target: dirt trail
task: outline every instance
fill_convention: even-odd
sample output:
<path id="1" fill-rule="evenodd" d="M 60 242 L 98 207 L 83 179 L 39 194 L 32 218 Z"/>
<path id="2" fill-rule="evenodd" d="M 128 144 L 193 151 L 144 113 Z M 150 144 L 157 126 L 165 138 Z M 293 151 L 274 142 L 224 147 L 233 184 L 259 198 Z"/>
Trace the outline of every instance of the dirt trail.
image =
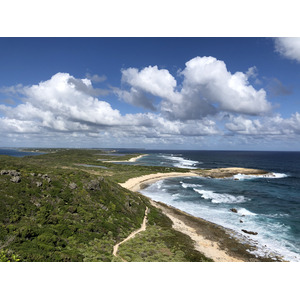
<path id="1" fill-rule="evenodd" d="M 141 232 L 146 230 L 147 217 L 148 211 L 149 210 L 148 207 L 146 207 L 143 222 L 140 228 L 137 230 L 133 232 L 126 238 L 122 241 L 116 244 L 113 248 L 113 254 L 115 257 L 119 257 L 123 260 L 121 261 L 127 262 L 123 258 L 118 255 L 117 256 L 118 249 L 121 244 L 126 242 L 131 239 L 135 237 L 135 235 Z"/>

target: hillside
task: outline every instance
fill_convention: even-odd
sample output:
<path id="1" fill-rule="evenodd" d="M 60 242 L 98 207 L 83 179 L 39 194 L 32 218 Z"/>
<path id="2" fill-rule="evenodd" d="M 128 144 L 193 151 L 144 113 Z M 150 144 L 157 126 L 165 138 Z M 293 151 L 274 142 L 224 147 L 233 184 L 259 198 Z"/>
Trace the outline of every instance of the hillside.
<path id="1" fill-rule="evenodd" d="M 194 250 L 193 243 L 189 237 L 172 229 L 172 221 L 151 204 L 147 198 L 121 187 L 117 182 L 125 182 L 128 178 L 159 172 L 186 172 L 187 170 L 175 168 L 149 167 L 124 165 L 105 162 L 103 160 L 116 160 L 115 156 L 110 156 L 98 150 L 68 150 L 61 149 L 39 156 L 30 156 L 19 158 L 4 156 L 0 156 L 0 188 L 1 192 L 0 201 L 0 261 L 119 261 L 112 253 L 113 246 L 124 239 L 133 231 L 140 227 L 144 217 L 145 207 L 149 207 L 147 230 L 140 234 L 138 238 L 121 245 L 120 252 L 127 261 L 210 261 L 205 256 Z M 131 158 L 136 155 L 122 156 L 122 160 Z"/>

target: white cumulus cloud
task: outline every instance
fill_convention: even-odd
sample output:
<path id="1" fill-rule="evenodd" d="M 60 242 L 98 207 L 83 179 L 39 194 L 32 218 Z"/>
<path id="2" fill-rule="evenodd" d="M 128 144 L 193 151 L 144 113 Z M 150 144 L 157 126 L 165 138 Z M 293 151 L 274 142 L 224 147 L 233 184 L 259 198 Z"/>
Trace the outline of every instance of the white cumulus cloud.
<path id="1" fill-rule="evenodd" d="M 122 114 L 108 102 L 95 96 L 92 80 L 88 78 L 76 78 L 67 73 L 57 73 L 48 80 L 29 86 L 19 85 L 0 89 L 1 93 L 19 99 L 12 104 L 0 104 L 0 141 L 14 141 L 23 147 L 22 142 L 27 141 L 27 145 L 62 146 L 72 145 L 81 147 L 90 146 L 91 141 L 95 141 L 93 146 L 120 146 L 147 145 L 179 144 L 188 147 L 204 141 L 203 137 L 214 142 L 215 137 L 227 139 L 234 137 L 249 139 L 264 139 L 268 137 L 285 138 L 300 135 L 300 115 L 297 111 L 289 118 L 284 119 L 279 115 L 263 114 L 272 109 L 263 89 L 257 90 L 248 83 L 249 76 L 256 77 L 256 68 L 249 68 L 247 73 L 237 72 L 233 74 L 228 71 L 224 62 L 212 57 L 197 57 L 187 62 L 184 70 L 178 75 L 181 80 L 179 84 L 168 70 L 156 67 L 149 67 L 139 70 L 134 68 L 122 70 L 121 88 L 114 90 L 117 94 L 133 105 L 143 106 L 156 112 Z M 158 102 L 154 103 L 151 97 L 155 97 Z"/>
<path id="2" fill-rule="evenodd" d="M 129 91 L 116 89 L 116 91 L 120 98 L 131 104 L 155 111 L 156 109 L 154 105 L 154 98 L 146 95 L 148 94 L 162 98 L 168 98 L 174 96 L 174 89 L 176 86 L 176 81 L 174 77 L 170 74 L 168 70 L 164 69 L 160 69 L 156 66 L 150 66 L 145 68 L 140 71 L 135 68 L 130 68 L 122 70 L 122 78 L 121 80 L 123 85 L 127 85 L 131 87 Z"/>
<path id="3" fill-rule="evenodd" d="M 232 117 L 230 122 L 225 124 L 226 128 L 232 132 L 239 134 L 248 135 L 253 135 L 265 137 L 266 136 L 282 136 L 291 137 L 300 133 L 300 115 L 297 111 L 289 118 L 284 119 L 279 115 L 270 116 L 259 119 L 248 119 L 242 116 Z"/>
<path id="4" fill-rule="evenodd" d="M 134 68 L 129 68 L 122 71 L 122 82 L 127 84 L 130 88 L 128 92 L 125 88 L 118 91 L 118 95 L 126 101 L 131 104 L 154 110 L 153 100 L 148 96 L 151 95 L 157 97 L 161 100 L 159 107 L 162 114 L 171 120 L 192 120 L 201 119 L 209 115 L 213 115 L 219 112 L 223 111 L 240 113 L 248 115 L 258 115 L 263 114 L 271 110 L 271 105 L 266 98 L 266 93 L 264 89 L 256 90 L 248 81 L 248 77 L 257 77 L 257 71 L 255 67 L 250 67 L 247 73 L 239 72 L 232 74 L 228 71 L 225 63 L 213 57 L 195 57 L 186 63 L 185 69 L 178 74 L 183 77 L 182 85 L 178 85 L 176 79 L 172 76 L 168 70 L 150 66 L 141 70 Z"/>
<path id="5" fill-rule="evenodd" d="M 248 83 L 248 76 L 254 72 L 246 74 L 239 72 L 232 74 L 228 71 L 225 63 L 213 57 L 196 57 L 186 63 L 186 67 L 182 72 L 184 78 L 182 94 L 189 96 L 197 96 L 201 99 L 205 99 L 209 103 L 214 105 L 219 108 L 219 110 L 246 114 L 251 115 L 257 115 L 268 112 L 272 107 L 266 98 L 266 93 L 263 89 L 257 90 Z"/>
<path id="6" fill-rule="evenodd" d="M 83 135 L 91 139 L 96 138 L 108 140 L 116 139 L 121 142 L 128 142 L 128 138 L 137 140 L 152 139 L 159 140 L 161 136 L 172 139 L 174 137 L 184 135 L 205 135 L 218 133 L 214 122 L 206 120 L 195 121 L 188 124 L 180 121 L 170 121 L 159 114 L 147 113 L 126 114 L 122 115 L 118 109 L 113 109 L 109 103 L 92 96 L 90 92 L 93 88 L 91 80 L 86 78 L 82 79 L 75 78 L 67 73 L 57 73 L 47 80 L 35 85 L 27 86 L 18 86 L 18 93 L 22 98 L 22 103 L 15 106 L 0 105 L 0 112 L 3 116 L 0 119 L 0 135 L 18 134 L 27 135 L 35 134 L 34 137 L 42 136 L 44 138 L 47 136 L 51 139 L 57 140 L 57 136 L 65 136 L 66 140 L 72 141 L 77 138 L 84 141 Z M 159 89 L 154 83 L 152 89 L 159 93 Z M 15 87 L 10 87 L 7 91 L 12 92 Z"/>
<path id="7" fill-rule="evenodd" d="M 283 56 L 289 59 L 295 60 L 300 63 L 300 38 L 298 37 L 277 37 L 279 38 L 275 38 L 275 50 Z"/>

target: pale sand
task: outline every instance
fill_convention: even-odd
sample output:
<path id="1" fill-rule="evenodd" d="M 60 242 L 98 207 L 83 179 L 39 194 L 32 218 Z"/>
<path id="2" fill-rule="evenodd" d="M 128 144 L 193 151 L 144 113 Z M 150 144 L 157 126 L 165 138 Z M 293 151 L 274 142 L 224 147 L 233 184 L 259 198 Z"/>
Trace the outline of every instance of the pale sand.
<path id="1" fill-rule="evenodd" d="M 184 177 L 199 176 L 199 175 L 193 172 L 182 173 L 180 172 L 171 172 L 169 173 L 159 173 L 146 175 L 134 178 L 132 178 L 128 180 L 124 183 L 120 183 L 121 186 L 135 192 L 141 190 L 143 184 L 144 185 L 150 184 L 163 179 L 175 177 Z"/>
<path id="2" fill-rule="evenodd" d="M 177 218 L 169 213 L 168 213 L 166 208 L 153 201 L 149 199 L 152 205 L 162 210 L 163 213 L 170 218 L 173 223 L 172 228 L 187 235 L 195 242 L 194 246 L 196 250 L 203 254 L 207 257 L 213 259 L 214 262 L 241 262 L 245 261 L 233 257 L 229 255 L 223 250 L 221 250 L 218 243 L 209 239 L 208 239 L 196 232 L 194 228 L 189 226 L 182 221 Z"/>
<path id="3" fill-rule="evenodd" d="M 168 212 L 166 208 L 158 203 L 153 201 L 149 199 L 152 205 L 161 209 L 163 213 L 169 217 L 172 220 L 174 229 L 183 233 L 189 236 L 195 243 L 195 249 L 216 262 L 242 262 L 243 260 L 238 259 L 227 254 L 226 251 L 220 249 L 218 243 L 212 240 L 206 238 L 198 233 L 197 233 L 195 229 L 187 225 L 173 214 L 172 215 Z M 119 184 L 123 187 L 135 192 L 140 190 L 142 185 L 149 184 L 162 179 L 176 177 L 181 177 L 200 176 L 197 174 L 192 172 L 186 173 L 172 172 L 174 173 L 160 173 L 147 175 L 129 179 L 124 183 Z"/>
<path id="4" fill-rule="evenodd" d="M 135 162 L 139 159 L 143 157 L 149 155 L 147 154 L 142 154 L 144 155 L 140 155 L 136 157 L 134 157 L 128 160 L 122 160 L 108 161 L 104 160 L 106 161 L 103 160 L 103 162 Z"/>

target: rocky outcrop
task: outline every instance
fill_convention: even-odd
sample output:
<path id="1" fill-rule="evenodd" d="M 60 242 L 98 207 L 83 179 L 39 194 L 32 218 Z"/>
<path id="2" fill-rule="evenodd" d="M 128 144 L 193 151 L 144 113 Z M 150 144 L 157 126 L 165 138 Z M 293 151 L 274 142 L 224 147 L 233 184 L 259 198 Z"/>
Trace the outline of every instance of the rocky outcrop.
<path id="1" fill-rule="evenodd" d="M 14 183 L 17 183 L 21 182 L 21 176 L 20 178 L 21 173 L 19 171 L 13 170 L 1 170 L 0 173 L 0 175 L 10 175 L 12 178 L 9 180 Z"/>
<path id="2" fill-rule="evenodd" d="M 21 182 L 21 180 L 20 176 L 11 176 L 13 177 L 9 180 L 12 182 L 17 183 Z"/>
<path id="3" fill-rule="evenodd" d="M 194 172 L 199 173 L 199 175 L 212 178 L 222 178 L 231 177 L 238 174 L 253 175 L 264 175 L 268 174 L 268 172 L 263 170 L 244 168 L 233 167 L 230 167 L 226 168 L 222 168 L 198 170 L 194 170 Z"/>
<path id="4" fill-rule="evenodd" d="M 76 189 L 77 187 L 76 183 L 72 182 L 69 184 L 69 188 L 72 190 Z"/>
<path id="5" fill-rule="evenodd" d="M 229 210 L 235 213 L 237 213 L 238 212 L 236 208 L 232 208 Z"/>
<path id="6" fill-rule="evenodd" d="M 40 177 L 45 180 L 49 183 L 51 182 L 51 178 L 47 175 L 49 174 L 45 174 Z"/>
<path id="7" fill-rule="evenodd" d="M 0 173 L 2 175 L 18 176 L 22 175 L 21 174 L 21 173 L 15 170 L 1 170 Z"/>
<path id="8" fill-rule="evenodd" d="M 257 232 L 249 231 L 242 229 L 243 232 L 247 234 L 255 235 L 259 234 Z"/>
<path id="9" fill-rule="evenodd" d="M 97 180 L 91 180 L 91 181 L 87 183 L 85 187 L 87 188 L 85 189 L 92 190 L 100 190 L 101 186 L 100 188 L 100 182 Z"/>

